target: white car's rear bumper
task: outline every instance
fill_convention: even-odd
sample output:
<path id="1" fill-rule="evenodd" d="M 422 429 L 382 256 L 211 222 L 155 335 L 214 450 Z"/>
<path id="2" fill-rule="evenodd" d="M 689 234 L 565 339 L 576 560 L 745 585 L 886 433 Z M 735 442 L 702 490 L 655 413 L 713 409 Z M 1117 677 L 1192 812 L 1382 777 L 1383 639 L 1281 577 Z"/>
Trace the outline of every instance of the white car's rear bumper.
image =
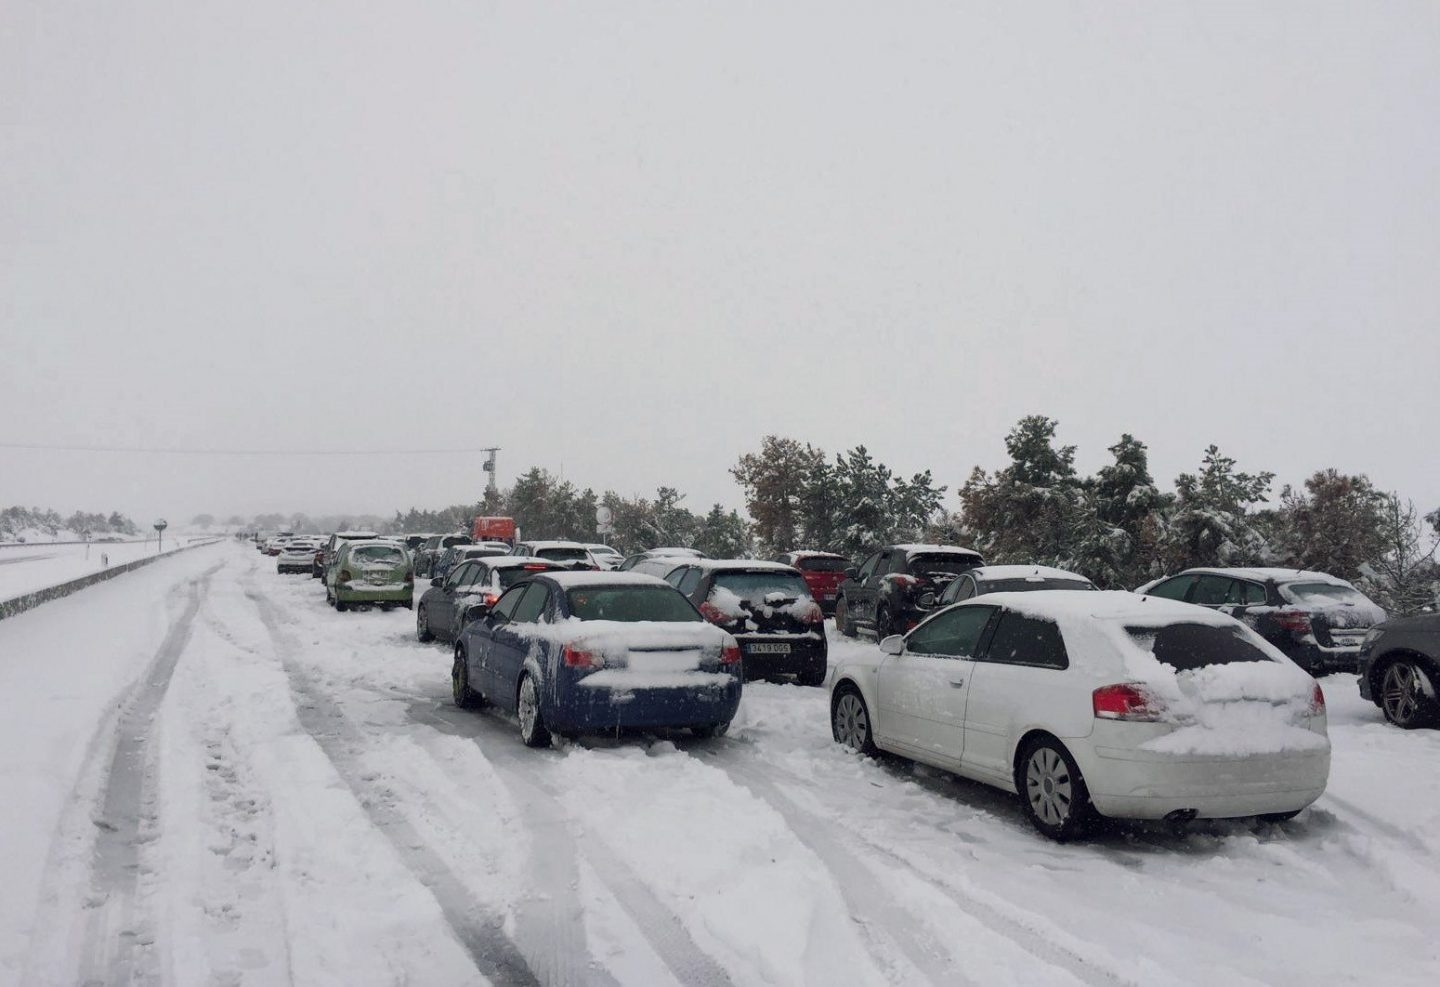
<path id="1" fill-rule="evenodd" d="M 1158 819 L 1178 810 L 1194 810 L 1199 818 L 1227 818 L 1296 811 L 1314 802 L 1324 792 L 1330 768 L 1330 750 L 1253 754 L 1241 757 L 1163 754 L 1127 748 L 1097 747 L 1073 751 L 1084 775 L 1095 807 L 1102 814 L 1121 818 Z"/>

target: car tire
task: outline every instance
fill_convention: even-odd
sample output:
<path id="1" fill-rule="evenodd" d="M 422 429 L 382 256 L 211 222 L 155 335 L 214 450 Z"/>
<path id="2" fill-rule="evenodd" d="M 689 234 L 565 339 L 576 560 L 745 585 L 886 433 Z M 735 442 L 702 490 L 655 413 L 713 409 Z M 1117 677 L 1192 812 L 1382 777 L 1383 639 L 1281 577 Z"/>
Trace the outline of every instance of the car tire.
<path id="1" fill-rule="evenodd" d="M 542 712 L 540 708 L 539 689 L 532 675 L 527 672 L 522 674 L 517 690 L 517 698 L 516 707 L 522 741 L 527 747 L 538 748 L 550 747 L 551 742 L 551 734 L 544 724 Z"/>
<path id="2" fill-rule="evenodd" d="M 722 722 L 692 726 L 691 731 L 694 737 L 701 739 L 708 739 L 722 736 L 728 732 L 731 722 L 727 720 Z"/>
<path id="3" fill-rule="evenodd" d="M 857 629 L 850 617 L 848 603 L 845 597 L 841 596 L 837 600 L 835 614 L 835 625 L 842 635 L 853 638 L 857 636 Z"/>
<path id="4" fill-rule="evenodd" d="M 349 608 L 349 604 L 339 600 L 337 595 L 335 600 L 334 607 L 337 612 L 346 612 Z"/>
<path id="5" fill-rule="evenodd" d="M 481 695 L 470 687 L 468 676 L 468 668 L 463 649 L 456 648 L 452 665 L 452 700 L 457 707 L 468 709 L 475 708 L 482 705 L 483 699 Z"/>
<path id="6" fill-rule="evenodd" d="M 893 621 L 888 606 L 881 605 L 876 609 L 875 628 L 878 641 L 882 641 L 893 634 Z"/>
<path id="7" fill-rule="evenodd" d="M 874 756 L 880 753 L 874 742 L 870 715 L 863 697 L 856 686 L 847 684 L 836 689 L 833 696 L 831 717 L 832 735 L 835 741 L 866 756 Z"/>
<path id="8" fill-rule="evenodd" d="M 434 641 L 435 637 L 428 624 L 428 608 L 423 605 L 418 609 L 416 616 L 416 632 L 417 640 L 422 643 L 428 643 Z"/>
<path id="9" fill-rule="evenodd" d="M 1051 737 L 1041 736 L 1033 739 L 1026 744 L 1017 759 L 1015 780 L 1022 806 L 1037 830 L 1052 840 L 1064 842 L 1085 832 L 1096 815 L 1083 777 L 1073 758 L 1063 744 Z"/>
<path id="10" fill-rule="evenodd" d="M 1433 725 L 1437 719 L 1437 702 L 1433 695 L 1426 695 L 1425 685 L 1429 685 L 1431 694 L 1435 692 L 1435 678 L 1432 671 L 1416 660 L 1408 657 L 1399 657 L 1388 662 L 1380 673 L 1378 693 L 1380 709 L 1388 722 L 1403 729 L 1412 729 Z"/>
<path id="11" fill-rule="evenodd" d="M 822 665 L 817 669 L 808 669 L 797 674 L 797 683 L 802 686 L 809 687 L 815 687 L 820 686 L 824 683 L 828 666 Z"/>

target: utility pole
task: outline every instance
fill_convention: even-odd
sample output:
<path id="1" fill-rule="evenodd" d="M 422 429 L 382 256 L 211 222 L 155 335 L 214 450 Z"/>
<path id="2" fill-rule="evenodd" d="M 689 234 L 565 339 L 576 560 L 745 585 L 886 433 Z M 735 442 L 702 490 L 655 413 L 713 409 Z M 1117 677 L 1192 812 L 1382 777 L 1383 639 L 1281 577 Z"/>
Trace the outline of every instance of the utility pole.
<path id="1" fill-rule="evenodd" d="M 496 453 L 500 451 L 500 447 L 488 447 L 480 450 L 488 454 L 482 468 L 488 473 L 487 489 L 487 493 L 495 493 L 498 489 L 496 479 Z"/>

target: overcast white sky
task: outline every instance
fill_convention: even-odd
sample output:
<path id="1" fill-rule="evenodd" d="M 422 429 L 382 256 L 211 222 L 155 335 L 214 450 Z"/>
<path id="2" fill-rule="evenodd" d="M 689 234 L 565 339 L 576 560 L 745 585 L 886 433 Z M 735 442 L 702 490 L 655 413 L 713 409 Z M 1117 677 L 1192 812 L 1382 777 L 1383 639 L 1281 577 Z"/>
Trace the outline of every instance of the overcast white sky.
<path id="1" fill-rule="evenodd" d="M 861 444 L 904 473 L 928 467 L 954 491 L 973 465 L 1003 462 L 1003 434 L 1025 413 L 1052 415 L 1088 471 L 1124 430 L 1150 444 L 1155 475 L 1167 485 L 1214 441 L 1248 470 L 1271 469 L 1292 482 L 1325 465 L 1362 473 L 1430 508 L 1440 505 L 1440 125 L 1440 3 L 760 3 L 251 0 L 247 2 L 7 0 L 0 6 L 0 443 L 236 450 L 501 447 L 502 483 L 532 464 L 627 495 L 675 484 L 695 507 L 742 502 L 727 467 L 771 432 L 838 450 Z M 238 457 L 0 450 L 0 502 L 188 517 L 195 512 L 375 511 L 474 500 L 482 490 L 481 456 Z"/>

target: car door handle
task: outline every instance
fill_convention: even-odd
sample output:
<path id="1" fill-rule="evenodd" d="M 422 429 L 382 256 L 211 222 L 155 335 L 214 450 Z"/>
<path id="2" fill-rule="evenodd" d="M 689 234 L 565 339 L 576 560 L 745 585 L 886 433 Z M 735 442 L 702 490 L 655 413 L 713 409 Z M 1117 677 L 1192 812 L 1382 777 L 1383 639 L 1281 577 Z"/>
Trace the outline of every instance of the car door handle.
<path id="1" fill-rule="evenodd" d="M 949 680 L 949 685 L 953 688 L 961 688 L 965 685 L 963 677 Z"/>

